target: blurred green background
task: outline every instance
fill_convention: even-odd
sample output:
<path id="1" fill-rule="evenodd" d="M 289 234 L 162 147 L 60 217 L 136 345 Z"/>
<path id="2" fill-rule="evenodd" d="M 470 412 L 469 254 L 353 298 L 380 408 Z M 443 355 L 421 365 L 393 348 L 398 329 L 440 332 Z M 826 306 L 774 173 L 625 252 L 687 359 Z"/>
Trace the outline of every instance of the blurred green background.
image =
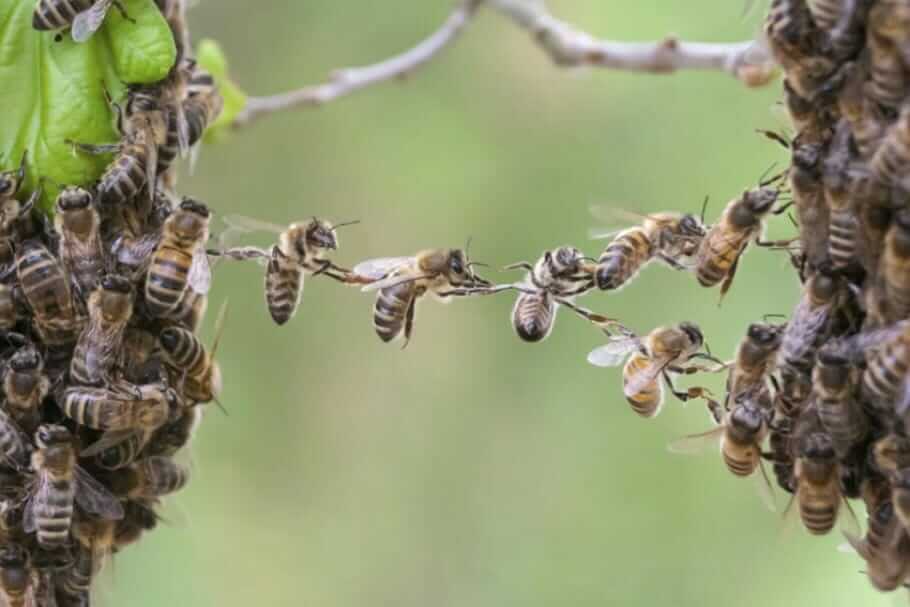
<path id="1" fill-rule="evenodd" d="M 714 452 L 697 459 L 670 455 L 664 446 L 675 437 L 709 428 L 704 407 L 669 401 L 656 421 L 635 417 L 621 396 L 618 371 L 591 367 L 584 356 L 603 341 L 597 331 L 563 312 L 549 341 L 534 346 L 520 342 L 510 328 L 511 296 L 421 306 L 414 339 L 406 350 L 379 342 L 371 327 L 371 297 L 322 279 L 308 280 L 301 309 L 288 327 L 277 328 L 266 315 L 258 266 L 224 264 L 219 268 L 211 309 L 230 296 L 229 324 L 218 355 L 225 372 L 227 417 L 213 408 L 199 431 L 192 454 L 196 474 L 190 486 L 170 503 L 167 524 L 116 559 L 106 599 L 113 605 L 441 606 L 662 605 L 887 605 L 893 598 L 876 594 L 861 574 L 858 556 L 838 553 L 839 534 L 813 539 L 763 508 L 750 483 L 730 476 Z M 182 190 L 208 200 L 220 214 L 241 213 L 283 224 L 312 214 L 363 223 L 343 230 L 338 261 L 348 265 L 367 257 L 410 254 L 425 247 L 462 245 L 471 235 L 473 257 L 499 267 L 569 242 L 595 255 L 603 243 L 588 240 L 589 204 L 601 202 L 643 211 L 696 210 L 710 194 L 709 219 L 784 153 L 753 130 L 782 126 L 775 108 L 780 84 L 750 91 L 725 74 L 688 72 L 669 77 L 556 69 L 515 26 L 485 10 L 458 43 L 407 83 L 380 86 L 325 106 L 266 118 L 220 145 L 206 148 L 194 176 L 181 181 Z M 404 50 L 437 28 L 453 2 L 318 0 L 302 2 L 211 0 L 190 12 L 194 35 L 218 38 L 231 58 L 234 79 L 255 95 L 323 81 L 332 68 L 370 63 Z M 784 254 L 750 250 L 721 309 L 716 290 L 700 290 L 692 276 L 653 266 L 618 295 L 593 294 L 582 302 L 644 333 L 655 326 L 687 319 L 700 323 L 715 354 L 728 358 L 750 320 L 790 310 L 798 289 Z M 599 36 L 646 41 L 672 32 L 687 40 L 726 41 L 753 37 L 762 11 L 742 19 L 742 2 L 725 0 L 552 1 L 553 12 Z M 772 225 L 773 237 L 792 235 L 793 227 L 783 218 Z M 697 379 L 719 391 L 722 378 Z"/>

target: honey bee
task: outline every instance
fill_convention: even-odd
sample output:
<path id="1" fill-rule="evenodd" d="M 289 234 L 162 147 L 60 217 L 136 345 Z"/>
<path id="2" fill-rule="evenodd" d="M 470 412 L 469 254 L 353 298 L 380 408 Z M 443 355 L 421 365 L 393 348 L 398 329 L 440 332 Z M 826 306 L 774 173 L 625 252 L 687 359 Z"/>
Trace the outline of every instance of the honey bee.
<path id="1" fill-rule="evenodd" d="M 832 108 L 828 105 L 807 100 L 798 95 L 785 77 L 783 82 L 784 98 L 784 105 L 796 132 L 813 139 L 825 139 L 833 119 Z"/>
<path id="2" fill-rule="evenodd" d="M 223 110 L 224 102 L 213 76 L 199 66 L 200 65 L 193 63 L 186 89 L 186 98 L 183 103 L 183 110 L 186 118 L 188 133 L 188 142 L 190 146 L 195 146 L 202 138 L 206 130 L 219 116 Z"/>
<path id="3" fill-rule="evenodd" d="M 840 59 L 853 55 L 862 42 L 862 16 L 858 9 L 857 0 L 815 0 L 806 3 L 816 26 L 821 30 L 828 33 L 829 43 L 833 58 Z"/>
<path id="4" fill-rule="evenodd" d="M 52 31 L 71 27 L 71 36 L 75 42 L 85 42 L 101 27 L 108 12 L 112 6 L 117 8 L 126 20 L 132 21 L 119 0 L 38 0 L 33 16 L 33 28 L 40 31 Z"/>
<path id="5" fill-rule="evenodd" d="M 843 292 L 843 279 L 823 266 L 811 276 L 804 286 L 802 295 L 783 333 L 778 358 L 778 369 L 809 373 L 814 363 L 815 354 L 822 341 L 828 336 L 832 316 L 837 309 Z"/>
<path id="6" fill-rule="evenodd" d="M 30 564 L 29 555 L 23 547 L 13 543 L 6 543 L 0 547 L 0 592 L 6 605 L 10 607 L 28 607 L 35 604 L 35 576 Z"/>
<path id="7" fill-rule="evenodd" d="M 23 530 L 27 533 L 37 532 L 37 541 L 42 548 L 50 549 L 64 545 L 68 542 L 75 503 L 86 513 L 107 520 L 117 520 L 123 517 L 123 510 L 118 500 L 77 464 L 72 435 L 64 426 L 46 424 L 39 427 L 35 435 L 37 450 L 32 455 L 32 467 L 35 472 L 35 481 L 23 514 Z"/>
<path id="8" fill-rule="evenodd" d="M 168 419 L 172 408 L 177 406 L 178 399 L 175 390 L 154 384 L 127 387 L 114 384 L 111 388 L 81 387 L 70 387 L 65 391 L 61 404 L 61 409 L 65 415 L 83 426 L 114 433 L 131 432 L 142 429 L 153 430 L 164 424 Z M 86 456 L 94 454 L 87 449 L 81 454 Z"/>
<path id="9" fill-rule="evenodd" d="M 576 248 L 567 245 L 547 252 L 533 265 L 527 262 L 521 262 L 507 266 L 506 269 L 524 269 L 529 272 L 523 282 L 514 287 L 520 291 L 511 315 L 513 327 L 520 338 L 528 342 L 538 342 L 546 338 L 552 329 L 558 306 L 564 305 L 595 324 L 603 325 L 611 320 L 591 312 L 574 304 L 574 298 L 592 289 L 594 285 L 592 261 Z"/>
<path id="10" fill-rule="evenodd" d="M 656 328 L 643 339 L 630 335 L 614 336 L 607 344 L 592 351 L 588 356 L 588 363 L 601 367 L 613 367 L 625 363 L 623 370 L 623 388 L 625 397 L 636 413 L 645 418 L 654 417 L 660 412 L 664 399 L 663 379 L 675 397 L 684 402 L 691 398 L 704 398 L 707 393 L 704 388 L 690 388 L 686 391 L 676 390 L 671 376 L 710 370 L 688 363 L 693 359 L 700 358 L 715 360 L 707 354 L 700 351 L 704 344 L 703 334 L 697 325 L 687 321 L 675 326 Z"/>
<path id="11" fill-rule="evenodd" d="M 122 435 L 112 433 L 109 447 L 104 443 L 99 444 L 101 440 L 108 440 L 104 437 L 88 448 L 83 452 L 85 456 L 85 451 L 94 450 L 98 451 L 94 458 L 94 463 L 99 467 L 105 470 L 116 470 L 128 465 L 136 460 L 152 436 L 152 432 L 147 430 L 139 430 Z"/>
<path id="12" fill-rule="evenodd" d="M 181 387 L 181 392 L 188 400 L 203 403 L 217 401 L 222 389 L 223 383 L 220 366 L 215 359 L 223 328 L 226 309 L 226 303 L 221 307 L 215 326 L 215 336 L 212 348 L 208 351 L 194 334 L 180 327 L 168 327 L 159 334 L 159 342 L 166 365 L 171 368 L 177 379 L 175 383 Z"/>
<path id="13" fill-rule="evenodd" d="M 417 301 L 428 292 L 443 301 L 449 301 L 451 297 L 476 294 L 493 285 L 474 273 L 473 266 L 477 262 L 470 262 L 463 249 L 432 249 L 422 251 L 413 257 L 383 258 L 366 261 L 354 267 L 352 272 L 355 277 L 368 283 L 362 290 L 367 291 L 377 290 L 378 294 L 374 308 L 373 324 L 377 334 L 383 342 L 389 342 L 403 334 L 405 347 L 411 338 Z"/>
<path id="14" fill-rule="evenodd" d="M 766 20 L 764 29 L 769 48 L 774 58 L 787 74 L 787 80 L 798 95 L 810 101 L 826 91 L 827 86 L 838 65 L 833 59 L 823 53 L 819 43 L 820 36 L 806 2 L 798 0 L 773 0 Z"/>
<path id="15" fill-rule="evenodd" d="M 90 154 L 115 154 L 114 159 L 100 177 L 97 188 L 98 200 L 100 204 L 109 208 L 125 204 L 137 196 L 145 187 L 149 201 L 155 201 L 157 189 L 158 148 L 166 142 L 167 130 L 166 104 L 162 102 L 160 87 L 144 86 L 130 88 L 125 109 L 109 100 L 117 118 L 117 128 L 121 136 L 121 141 L 114 144 L 88 144 L 66 140 L 77 149 Z"/>
<path id="16" fill-rule="evenodd" d="M 776 410 L 772 422 L 768 424 L 770 430 L 768 440 L 769 452 L 762 456 L 773 463 L 772 469 L 778 484 L 785 491 L 791 493 L 795 492 L 794 471 L 794 462 L 791 449 L 791 440 L 793 429 L 793 422 L 791 417 L 779 414 Z"/>
<path id="17" fill-rule="evenodd" d="M 868 93 L 879 105 L 894 109 L 900 107 L 906 95 L 908 83 L 907 61 L 910 57 L 908 50 L 908 40 L 905 30 L 910 13 L 900 2 L 882 1 L 871 7 L 868 14 L 867 43 L 870 53 L 870 81 Z"/>
<path id="18" fill-rule="evenodd" d="M 851 533 L 844 534 L 849 543 L 866 562 L 867 574 L 872 585 L 880 591 L 893 591 L 900 587 L 910 574 L 910 538 L 895 514 L 891 500 L 884 499 L 868 510 L 868 527 L 866 535 L 862 539 Z"/>
<path id="19" fill-rule="evenodd" d="M 203 294 L 207 293 L 211 283 L 211 272 L 204 245 L 209 235 L 210 212 L 204 204 L 186 197 L 180 204 L 179 209 L 165 221 L 161 238 L 152 256 L 145 285 L 145 300 L 148 311 L 155 317 L 166 317 L 178 308 L 188 289 Z"/>
<path id="20" fill-rule="evenodd" d="M 843 270 L 857 265 L 857 259 L 859 239 L 859 224 L 853 204 L 853 184 L 848 166 L 851 156 L 849 147 L 850 131 L 849 124 L 844 120 L 839 124 L 835 135 L 829 147 L 828 155 L 822 163 L 822 181 L 824 188 L 824 199 L 827 204 L 828 230 L 812 228 L 810 223 L 800 222 L 802 232 L 821 233 L 817 237 L 822 240 L 822 246 L 826 246 L 826 254 L 818 254 L 815 263 L 809 254 L 810 263 L 816 268 L 822 261 L 829 259 L 834 270 Z M 824 217 L 817 217 L 815 221 L 821 221 Z M 809 252 L 804 242 L 804 251 Z"/>
<path id="21" fill-rule="evenodd" d="M 33 239 L 22 243 L 16 259 L 17 275 L 24 296 L 34 313 L 34 323 L 45 344 L 51 346 L 59 346 L 69 344 L 75 341 L 79 325 L 69 285 L 62 267 L 57 260 L 43 244 Z"/>
<path id="22" fill-rule="evenodd" d="M 26 430 L 33 431 L 37 425 L 37 421 L 40 416 L 40 406 L 50 389 L 51 383 L 44 371 L 44 360 L 35 346 L 31 344 L 27 344 L 12 354 L 8 361 L 3 380 L 3 393 L 5 397 L 5 408 L 17 423 Z"/>
<path id="23" fill-rule="evenodd" d="M 136 328 L 128 328 L 125 333 L 123 341 L 123 375 L 126 380 L 133 384 L 154 383 L 160 376 L 160 359 L 155 353 L 157 346 L 157 336 L 149 331 Z"/>
<path id="24" fill-rule="evenodd" d="M 159 456 L 153 456 L 141 459 L 112 475 L 111 484 L 112 491 L 119 496 L 130 499 L 155 499 L 178 491 L 185 486 L 189 478 L 189 470 L 167 457 Z"/>
<path id="25" fill-rule="evenodd" d="M 120 355 L 124 332 L 133 312 L 133 292 L 132 283 L 126 278 L 116 275 L 106 275 L 90 297 L 88 304 L 89 321 L 79 337 L 73 355 L 70 368 L 70 379 L 76 383 L 87 385 L 99 385 L 103 383 L 109 383 L 110 373 Z"/>
<path id="26" fill-rule="evenodd" d="M 641 224 L 622 231 L 616 235 L 600 256 L 597 262 L 595 277 L 597 287 L 602 290 L 617 290 L 633 279 L 647 264 L 656 259 L 677 270 L 690 269 L 694 256 L 707 232 L 702 221 L 694 215 L 665 212 L 645 216 L 644 220 Z"/>
<path id="27" fill-rule="evenodd" d="M 901 111 L 897 120 L 886 133 L 877 149 L 869 161 L 869 169 L 874 177 L 882 183 L 888 185 L 900 185 L 905 176 L 910 168 L 910 107 L 904 107 Z"/>
<path id="28" fill-rule="evenodd" d="M 748 328 L 746 336 L 739 344 L 727 378 L 726 391 L 727 395 L 725 403 L 727 407 L 732 402 L 737 402 L 742 395 L 759 392 L 767 388 L 766 379 L 774 363 L 775 356 L 780 346 L 782 336 L 785 326 L 762 322 L 751 324 Z"/>
<path id="29" fill-rule="evenodd" d="M 847 359 L 823 348 L 819 352 L 813 374 L 813 381 L 816 409 L 823 428 L 830 437 L 838 458 L 844 459 L 853 447 L 865 437 L 869 427 L 868 421 L 855 397 L 855 390 L 859 383 L 859 372 L 857 368 L 850 365 Z"/>
<path id="30" fill-rule="evenodd" d="M 59 256 L 74 285 L 82 293 L 87 295 L 93 291 L 97 285 L 103 270 L 104 260 L 100 235 L 100 217 L 93 205 L 93 198 L 90 192 L 80 187 L 71 186 L 62 190 L 56 199 L 55 227 L 60 239 Z"/>
<path id="31" fill-rule="evenodd" d="M 710 227 L 701 242 L 696 255 L 696 276 L 701 286 L 712 287 L 721 282 L 721 297 L 725 294 L 731 285 L 741 256 L 751 241 L 762 244 L 761 239 L 766 215 L 770 212 L 779 195 L 779 189 L 763 185 L 758 188 L 746 191 L 727 205 L 719 221 Z"/>
<path id="32" fill-rule="evenodd" d="M 879 274 L 880 280 L 877 285 L 875 297 L 881 302 L 885 310 L 885 321 L 892 322 L 910 317 L 910 269 L 910 209 L 901 209 L 894 214 L 892 223 L 886 234 L 884 248 L 880 263 Z"/>
<path id="33" fill-rule="evenodd" d="M 910 371 L 910 327 L 903 321 L 880 330 L 862 334 L 854 340 L 855 349 L 859 351 L 866 350 L 866 368 L 862 375 L 862 383 L 861 392 L 868 405 L 874 410 L 892 411 L 901 416 L 910 408 L 910 390 L 905 379 Z"/>
<path id="34" fill-rule="evenodd" d="M 347 282 L 350 271 L 336 265 L 328 259 L 328 254 L 338 248 L 337 228 L 357 222 L 348 222 L 335 225 L 315 217 L 311 220 L 293 223 L 286 228 L 246 217 L 233 215 L 225 219 L 228 225 L 241 230 L 262 230 L 279 234 L 279 243 L 273 246 L 268 254 L 265 282 L 265 293 L 268 310 L 274 322 L 282 326 L 294 316 L 300 302 L 306 275 L 324 275 L 340 282 Z"/>
<path id="35" fill-rule="evenodd" d="M 798 505 L 800 517 L 807 530 L 814 535 L 826 534 L 834 527 L 842 500 L 837 459 L 832 439 L 829 435 L 823 432 L 808 432 L 799 438 L 794 472 L 796 484 L 795 499 Z"/>
<path id="36" fill-rule="evenodd" d="M 57 602 L 64 607 L 90 604 L 92 580 L 101 570 L 106 559 L 110 557 L 114 549 L 116 522 L 107 520 L 89 520 L 84 519 L 73 521 L 72 534 L 75 541 L 72 546 L 73 560 L 71 565 L 58 574 L 56 581 Z"/>
<path id="37" fill-rule="evenodd" d="M 886 234 L 891 222 L 890 196 L 888 188 L 868 177 L 860 177 L 855 181 L 853 193 L 854 204 L 857 209 L 860 222 L 860 258 L 868 280 L 872 282 L 876 279 Z M 867 293 L 872 293 L 875 289 L 869 289 Z"/>
<path id="38" fill-rule="evenodd" d="M 202 419 L 203 409 L 195 406 L 183 408 L 175 419 L 161 427 L 152 438 L 146 450 L 150 456 L 166 456 L 170 457 L 174 455 L 189 443 Z"/>
<path id="39" fill-rule="evenodd" d="M 670 444 L 670 452 L 685 454 L 701 451 L 705 444 L 720 442 L 720 452 L 727 469 L 733 474 L 740 477 L 751 477 L 758 468 L 761 472 L 758 492 L 764 504 L 772 511 L 776 510 L 770 481 L 764 468 L 762 458 L 762 445 L 768 433 L 768 418 L 771 412 L 769 396 L 767 392 L 763 395 L 769 401 L 765 403 L 749 398 L 748 394 L 734 403 L 731 409 L 726 409 L 714 401 L 708 399 L 708 406 L 717 426 L 706 432 L 685 437 Z"/>
<path id="40" fill-rule="evenodd" d="M 861 158 L 868 159 L 877 147 L 886 127 L 883 116 L 872 99 L 866 93 L 867 79 L 869 75 L 868 56 L 863 57 L 844 66 L 845 82 L 838 96 L 838 107 L 842 115 L 849 124 L 854 144 Z"/>

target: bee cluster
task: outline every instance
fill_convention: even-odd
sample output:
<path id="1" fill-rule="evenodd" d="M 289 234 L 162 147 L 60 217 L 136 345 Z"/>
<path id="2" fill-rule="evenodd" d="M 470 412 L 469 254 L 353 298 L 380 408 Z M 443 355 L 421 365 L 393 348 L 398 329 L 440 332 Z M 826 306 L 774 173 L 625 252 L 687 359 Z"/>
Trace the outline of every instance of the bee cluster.
<path id="1" fill-rule="evenodd" d="M 113 160 L 93 188 L 61 184 L 52 222 L 36 208 L 46 180 L 36 174 L 39 187 L 26 199 L 22 191 L 26 176 L 26 155 L 17 168 L 0 173 L 0 395 L 0 603 L 11 605 L 89 605 L 93 580 L 107 557 L 135 541 L 158 524 L 156 512 L 162 497 L 180 490 L 188 481 L 188 468 L 174 457 L 189 443 L 202 415 L 202 404 L 217 400 L 222 384 L 214 347 L 207 349 L 194 334 L 205 312 L 211 273 L 204 247 L 209 238 L 210 213 L 205 204 L 189 198 L 176 199 L 174 160 L 195 145 L 221 110 L 223 102 L 212 78 L 189 57 L 181 1 L 161 0 L 156 2 L 170 25 L 178 47 L 178 60 L 165 81 L 129 86 L 123 107 L 111 101 L 121 137 L 118 142 L 102 146 L 71 142 L 75 153 L 113 153 Z M 72 27 L 74 37 L 88 38 L 101 24 L 106 10 L 120 3 L 41 0 L 36 6 L 33 26 L 41 31 Z"/>

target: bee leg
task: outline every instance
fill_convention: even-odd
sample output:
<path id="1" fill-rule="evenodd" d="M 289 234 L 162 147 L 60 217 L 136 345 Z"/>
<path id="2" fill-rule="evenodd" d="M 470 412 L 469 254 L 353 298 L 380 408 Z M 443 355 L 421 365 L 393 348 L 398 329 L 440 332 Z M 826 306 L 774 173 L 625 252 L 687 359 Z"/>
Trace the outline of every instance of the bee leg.
<path id="1" fill-rule="evenodd" d="M 572 310 L 579 315 L 594 324 L 602 328 L 619 325 L 621 326 L 618 320 L 607 317 L 593 312 L 585 308 L 576 305 L 562 298 L 555 298 L 556 302 Z"/>
<path id="2" fill-rule="evenodd" d="M 668 388 L 675 397 L 679 400 L 684 403 L 688 401 L 690 397 L 688 391 L 678 391 L 675 387 L 669 375 L 665 369 L 661 374 Z"/>
<path id="3" fill-rule="evenodd" d="M 406 314 L 404 330 L 404 342 L 402 346 L 402 349 L 406 348 L 410 340 L 413 330 L 413 324 L 415 315 L 416 299 L 415 297 L 410 303 L 407 309 Z"/>
<path id="4" fill-rule="evenodd" d="M 657 257 L 666 264 L 673 269 L 681 271 L 686 269 L 680 264 L 676 261 L 670 257 L 663 253 L 658 253 Z"/>
<path id="5" fill-rule="evenodd" d="M 120 0 L 113 0 L 112 4 L 120 13 L 125 20 L 129 21 L 135 25 L 137 23 L 135 19 L 130 16 L 127 12 L 125 8 Z"/>
<path id="6" fill-rule="evenodd" d="M 724 297 L 731 285 L 735 276 L 741 254 L 740 253 L 733 262 L 728 272 L 721 285 L 720 292 L 720 298 L 718 302 L 719 307 Z"/>
<path id="7" fill-rule="evenodd" d="M 89 144 L 77 142 L 67 139 L 66 138 L 65 143 L 72 146 L 76 150 L 95 155 L 108 154 L 115 154 L 120 152 L 121 148 L 120 144 Z"/>
<path id="8" fill-rule="evenodd" d="M 503 267 L 503 270 L 524 269 L 528 271 L 533 271 L 533 265 L 526 261 L 522 261 L 508 265 Z"/>
<path id="9" fill-rule="evenodd" d="M 787 209 L 793 205 L 794 203 L 791 201 L 784 205 L 772 211 L 772 214 L 776 215 L 780 215 L 787 211 Z"/>

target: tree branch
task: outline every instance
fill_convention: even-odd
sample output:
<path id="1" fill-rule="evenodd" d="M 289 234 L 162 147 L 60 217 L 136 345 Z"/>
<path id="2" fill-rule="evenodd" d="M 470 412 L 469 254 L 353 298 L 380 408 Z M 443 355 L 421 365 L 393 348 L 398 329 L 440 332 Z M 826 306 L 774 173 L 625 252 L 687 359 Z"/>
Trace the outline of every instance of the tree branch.
<path id="1" fill-rule="evenodd" d="M 713 70 L 726 72 L 750 86 L 762 86 L 774 76 L 775 68 L 767 50 L 757 42 L 715 43 L 683 42 L 671 37 L 655 42 L 636 43 L 598 40 L 549 14 L 543 0 L 460 0 L 456 8 L 437 31 L 404 53 L 372 65 L 340 69 L 333 73 L 329 82 L 271 96 L 249 98 L 246 105 L 233 122 L 234 127 L 243 126 L 262 116 L 283 110 L 321 105 L 373 85 L 406 77 L 422 67 L 458 38 L 481 5 L 485 3 L 518 26 L 531 32 L 539 46 L 561 67 L 590 66 L 621 70 L 665 74 L 683 70 Z"/>

